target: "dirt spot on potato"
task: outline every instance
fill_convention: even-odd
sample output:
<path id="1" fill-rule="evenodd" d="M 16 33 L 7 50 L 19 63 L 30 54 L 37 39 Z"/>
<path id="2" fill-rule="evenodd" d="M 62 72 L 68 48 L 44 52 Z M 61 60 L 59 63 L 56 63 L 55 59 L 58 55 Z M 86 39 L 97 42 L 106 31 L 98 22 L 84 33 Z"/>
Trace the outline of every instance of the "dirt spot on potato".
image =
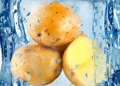
<path id="1" fill-rule="evenodd" d="M 54 43 L 60 40 L 60 38 L 59 38 L 58 38 L 53 42 L 50 44 L 56 44 Z"/>
<path id="2" fill-rule="evenodd" d="M 44 32 L 48 32 L 48 28 L 46 28 L 45 27 Z"/>
<path id="3" fill-rule="evenodd" d="M 59 70 L 55 69 L 55 73 L 56 72 Z"/>
<path id="4" fill-rule="evenodd" d="M 72 77 L 76 74 L 74 72 L 71 72 L 71 77 Z"/>
<path id="5" fill-rule="evenodd" d="M 57 38 L 56 41 L 59 41 L 60 39 L 61 38 Z"/>
<path id="6" fill-rule="evenodd" d="M 40 71 L 37 77 L 39 77 L 37 78 L 41 77 L 41 73 Z"/>
<path id="7" fill-rule="evenodd" d="M 25 52 L 29 52 L 31 50 L 29 49 L 25 49 Z"/>

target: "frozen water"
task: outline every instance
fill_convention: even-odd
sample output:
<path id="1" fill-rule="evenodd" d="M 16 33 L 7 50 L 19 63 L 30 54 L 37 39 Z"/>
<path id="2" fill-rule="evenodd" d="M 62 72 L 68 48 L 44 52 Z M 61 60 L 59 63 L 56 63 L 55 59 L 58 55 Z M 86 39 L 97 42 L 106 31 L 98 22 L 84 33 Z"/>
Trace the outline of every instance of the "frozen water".
<path id="1" fill-rule="evenodd" d="M 11 32 L 11 28 L 7 27 L 5 29 L 4 27 L 4 31 L 6 34 L 10 34 Z"/>
<path id="2" fill-rule="evenodd" d="M 113 11 L 111 7 L 109 9 L 109 15 L 105 15 L 105 11 L 106 5 L 105 0 L 96 0 L 80 1 L 76 0 L 70 1 L 64 0 L 64 2 L 69 4 L 74 8 L 76 9 L 75 13 L 78 12 L 80 13 L 82 20 L 82 25 L 83 23 L 82 30 L 77 33 L 80 34 L 83 32 L 90 38 L 96 40 L 100 45 L 105 54 L 108 53 L 107 57 L 111 58 L 111 72 L 114 73 L 114 72 L 117 74 L 114 74 L 111 76 L 114 83 L 115 84 L 117 84 L 117 86 L 119 86 L 116 81 L 116 80 L 120 80 L 118 76 L 120 75 L 119 71 L 115 71 L 119 69 L 120 65 L 120 54 L 119 56 L 120 50 L 120 34 L 115 32 L 119 31 L 118 32 L 120 31 L 120 25 L 119 27 L 120 21 L 120 6 L 117 2 L 116 5 L 116 6 L 114 10 L 114 14 L 113 16 Z M 10 84 L 5 82 L 10 82 L 11 78 L 7 78 L 5 77 L 10 77 L 9 72 L 10 74 L 9 66 L 5 66 L 10 62 L 11 57 L 15 50 L 16 50 L 20 47 L 29 43 L 30 43 L 34 42 L 29 35 L 27 31 L 27 22 L 29 19 L 30 14 L 33 9 L 41 3 L 46 2 L 45 0 L 34 0 L 34 2 L 31 0 L 11 0 L 13 8 L 13 10 L 11 10 L 12 14 L 10 16 L 9 13 L 10 13 L 8 10 L 10 5 L 7 1 L 5 6 L 3 6 L 3 0 L 1 0 L 0 3 L 0 38 L 1 43 L 0 48 L 0 85 L 8 86 L 8 84 Z M 66 77 L 63 71 L 62 71 L 61 75 L 52 83 L 46 86 L 74 86 Z M 22 83 L 19 81 L 15 79 L 14 81 L 13 79 L 13 86 L 22 86 L 21 84 L 24 86 L 29 86 L 29 83 L 25 82 Z M 104 86 L 108 86 L 107 85 L 106 81 L 103 81 Z M 56 0 L 59 2 L 63 2 L 63 0 Z M 106 25 L 106 21 L 109 17 L 108 23 Z M 41 22 L 37 20 L 37 24 L 39 24 Z M 21 1 L 19 3 L 19 7 L 17 1 Z M 105 64 L 109 65 L 109 61 Z M 3 13 L 6 14 L 6 13 L 9 15 L 3 15 Z M 11 24 L 9 18 L 11 18 Z M 93 3 L 92 1 L 97 1 Z M 1 77 L 3 77 L 2 79 L 1 81 Z M 113 18 L 114 15 L 114 19 L 111 18 Z M 114 44 L 111 43 L 115 42 L 114 43 Z M 98 59 L 98 58 L 99 57 L 95 58 Z M 109 28 L 108 26 L 109 23 Z M 114 24 L 114 28 L 113 26 Z M 110 57 L 109 55 L 110 53 Z M 4 77 L 3 75 L 4 73 Z"/>

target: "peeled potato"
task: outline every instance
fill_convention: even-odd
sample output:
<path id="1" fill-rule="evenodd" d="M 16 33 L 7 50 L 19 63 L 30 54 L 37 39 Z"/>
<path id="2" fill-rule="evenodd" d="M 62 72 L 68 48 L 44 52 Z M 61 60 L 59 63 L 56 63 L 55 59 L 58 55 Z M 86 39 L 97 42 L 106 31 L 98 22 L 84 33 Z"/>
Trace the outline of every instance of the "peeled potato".
<path id="1" fill-rule="evenodd" d="M 13 67 L 11 69 L 12 74 L 16 77 L 20 79 L 19 80 L 23 81 L 27 81 L 28 82 L 32 85 L 37 85 L 42 86 L 48 84 L 52 82 L 60 75 L 62 68 L 61 58 L 58 52 L 51 48 L 45 47 L 42 46 L 37 44 L 38 43 L 31 43 L 33 44 L 29 44 L 18 49 L 14 54 L 11 61 L 13 65 Z"/>
<path id="2" fill-rule="evenodd" d="M 81 30 L 81 26 L 82 22 L 80 15 L 77 13 L 76 9 L 69 5 L 64 3 L 59 3 L 55 1 L 51 2 L 53 3 L 47 2 L 42 4 L 37 7 L 31 12 L 29 20 L 27 25 L 28 29 L 28 31 L 32 39 L 36 41 L 35 42 L 39 43 L 45 46 L 59 46 L 64 45 L 69 43 L 75 39 L 80 35 L 76 33 Z"/>
<path id="3" fill-rule="evenodd" d="M 64 53 L 63 57 L 63 61 L 62 63 L 64 72 L 67 77 L 71 82 L 77 86 L 95 86 L 95 83 L 102 83 L 102 80 L 106 80 L 106 75 L 105 77 L 106 71 L 106 56 L 102 51 L 98 43 L 97 42 L 90 39 L 86 37 L 82 37 L 84 36 L 80 37 L 73 41 L 67 48 Z"/>

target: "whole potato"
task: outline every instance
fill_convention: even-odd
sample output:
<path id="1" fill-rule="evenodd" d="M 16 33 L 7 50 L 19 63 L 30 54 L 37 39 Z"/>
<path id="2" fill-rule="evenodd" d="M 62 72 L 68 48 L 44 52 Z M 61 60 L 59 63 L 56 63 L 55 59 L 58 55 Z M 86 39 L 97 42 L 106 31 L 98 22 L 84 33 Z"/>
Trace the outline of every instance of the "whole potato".
<path id="1" fill-rule="evenodd" d="M 77 13 L 76 9 L 69 5 L 64 3 L 59 3 L 55 1 L 54 1 L 51 3 L 47 2 L 42 4 L 37 7 L 31 12 L 29 20 L 27 25 L 28 29 L 28 31 L 32 39 L 36 42 L 40 43 L 45 46 L 59 46 L 64 45 L 69 43 L 75 39 L 80 35 L 76 33 L 81 30 L 81 27 L 82 21 L 80 16 L 79 13 Z"/>
<path id="2" fill-rule="evenodd" d="M 27 81 L 28 82 L 32 85 L 37 85 L 42 86 L 50 83 L 54 81 L 60 74 L 62 69 L 62 65 L 61 60 L 62 60 L 58 52 L 51 48 L 45 47 L 42 46 L 37 44 L 38 43 L 31 43 L 33 44 L 29 44 L 18 49 L 14 54 L 11 61 L 13 65 L 13 67 L 11 69 L 12 74 L 16 77 L 20 79 L 19 80 L 23 81 Z"/>

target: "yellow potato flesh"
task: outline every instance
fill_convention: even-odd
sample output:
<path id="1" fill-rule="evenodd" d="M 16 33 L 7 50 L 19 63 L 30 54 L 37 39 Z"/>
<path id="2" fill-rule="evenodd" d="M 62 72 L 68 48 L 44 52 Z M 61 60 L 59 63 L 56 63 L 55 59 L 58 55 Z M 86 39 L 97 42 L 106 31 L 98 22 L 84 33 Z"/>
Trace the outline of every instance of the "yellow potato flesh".
<path id="1" fill-rule="evenodd" d="M 62 59 L 61 58 L 61 57 L 58 52 L 53 49 L 46 47 L 44 47 L 35 43 L 31 44 L 29 44 L 18 49 L 14 54 L 11 61 L 13 65 L 13 67 L 11 69 L 12 74 L 16 77 L 21 75 L 21 77 L 19 79 L 22 81 L 27 81 L 32 85 L 37 85 L 42 86 L 46 84 L 48 84 L 52 82 L 60 75 L 62 68 L 62 64 L 61 62 L 57 63 L 56 64 L 56 60 Z"/>
<path id="2" fill-rule="evenodd" d="M 94 86 L 96 82 L 97 83 L 101 83 L 103 79 L 104 80 L 105 80 L 106 66 L 106 56 L 102 51 L 98 43 L 97 42 L 90 39 L 86 37 L 80 37 L 78 38 L 70 44 L 66 50 L 65 51 L 63 57 L 63 69 L 65 74 L 70 81 L 77 86 Z"/>
<path id="3" fill-rule="evenodd" d="M 77 13 L 73 13 L 75 12 L 75 8 L 71 8 L 73 7 L 64 3 L 59 3 L 55 1 L 54 0 L 51 4 L 45 3 L 44 3 L 40 5 L 31 12 L 30 18 L 27 25 L 28 29 L 28 31 L 33 40 L 34 40 L 39 43 L 45 46 L 59 46 L 64 45 L 69 43 L 78 37 L 79 34 L 76 33 L 81 30 L 82 26 L 81 28 L 80 24 L 82 24 L 82 21 L 79 14 Z M 80 25 L 78 27 L 77 24 L 79 24 Z"/>

